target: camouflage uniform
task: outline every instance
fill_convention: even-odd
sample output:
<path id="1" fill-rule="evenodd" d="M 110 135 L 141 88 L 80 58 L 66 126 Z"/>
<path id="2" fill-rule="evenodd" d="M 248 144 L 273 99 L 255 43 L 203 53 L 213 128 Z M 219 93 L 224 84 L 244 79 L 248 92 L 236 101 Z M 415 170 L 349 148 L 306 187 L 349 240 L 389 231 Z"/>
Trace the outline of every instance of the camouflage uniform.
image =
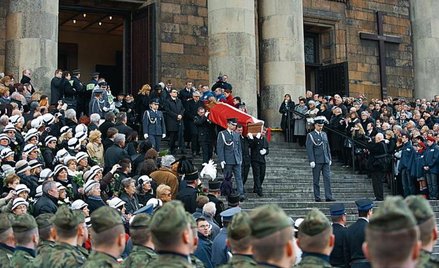
<path id="1" fill-rule="evenodd" d="M 10 263 L 12 256 L 14 252 L 14 248 L 9 246 L 5 244 L 0 243 L 0 264 L 5 266 L 8 267 Z M 11 229 L 11 222 L 7 213 L 3 213 L 1 214 L 0 215 L 0 234 L 2 234 Z"/>
<path id="2" fill-rule="evenodd" d="M 79 252 L 83 255 L 85 259 L 89 259 L 88 258 L 90 254 L 88 250 L 81 246 L 78 246 L 76 247 Z"/>
<path id="3" fill-rule="evenodd" d="M 41 240 L 41 241 L 37 247 L 37 255 L 46 255 L 50 253 L 53 249 L 55 245 L 55 242 L 46 240 Z"/>
<path id="4" fill-rule="evenodd" d="M 257 266 L 257 264 L 256 262 L 251 255 L 234 254 L 227 264 L 220 266 L 220 268 L 252 268 Z"/>
<path id="5" fill-rule="evenodd" d="M 17 247 L 13 254 L 11 260 L 11 267 L 14 268 L 18 268 L 29 267 L 33 262 L 35 258 L 35 255 L 31 253 L 29 249 L 25 248 Z"/>
<path id="6" fill-rule="evenodd" d="M 417 265 L 416 267 L 419 268 L 432 268 L 439 267 L 439 261 L 437 257 L 433 256 L 432 255 L 430 252 L 423 250 L 421 250 Z"/>
<path id="7" fill-rule="evenodd" d="M 34 268 L 41 267 L 49 267 L 53 268 L 57 267 L 62 268 L 80 267 L 87 259 L 78 251 L 76 247 L 65 243 L 57 243 L 54 247 L 52 251 L 44 258 L 39 258 L 43 255 L 38 255 L 34 263 Z"/>
<path id="8" fill-rule="evenodd" d="M 27 248 L 17 245 L 11 259 L 11 267 L 16 268 L 27 267 L 33 262 L 36 253 L 34 248 Z M 15 217 L 12 223 L 12 229 L 13 227 L 14 234 L 19 233 L 26 232 L 34 230 L 37 232 L 37 228 L 38 226 L 35 220 L 31 215 L 27 214 L 23 214 Z"/>
<path id="9" fill-rule="evenodd" d="M 302 255 L 302 258 L 300 262 L 297 266 L 297 267 L 316 268 L 328 268 L 332 267 L 328 261 L 318 256 L 311 255 L 304 253 L 306 254 Z"/>
<path id="10" fill-rule="evenodd" d="M 205 266 L 203 262 L 198 258 L 194 255 L 192 254 L 190 255 L 191 263 L 197 268 L 205 268 Z"/>
<path id="11" fill-rule="evenodd" d="M 159 268 L 163 267 L 170 268 L 195 268 L 195 267 L 191 262 L 190 258 L 179 254 L 165 253 L 159 253 L 158 257 L 155 261 L 151 262 L 148 266 L 148 268 Z"/>
<path id="12" fill-rule="evenodd" d="M 92 251 L 86 263 L 81 267 L 86 268 L 120 268 L 121 266 L 118 262 L 116 258 L 107 254 L 101 252 L 93 251 Z"/>
<path id="13" fill-rule="evenodd" d="M 132 250 L 128 258 L 124 261 L 123 266 L 128 268 L 129 267 L 144 267 L 148 266 L 149 263 L 154 260 L 157 259 L 157 254 L 151 249 L 150 248 L 138 245 L 134 245 Z"/>

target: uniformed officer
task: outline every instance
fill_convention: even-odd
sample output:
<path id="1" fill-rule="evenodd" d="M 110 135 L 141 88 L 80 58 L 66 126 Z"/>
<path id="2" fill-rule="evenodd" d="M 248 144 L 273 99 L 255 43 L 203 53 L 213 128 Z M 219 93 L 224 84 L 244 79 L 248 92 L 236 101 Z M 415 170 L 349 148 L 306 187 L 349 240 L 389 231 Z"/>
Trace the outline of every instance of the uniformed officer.
<path id="1" fill-rule="evenodd" d="M 11 222 L 7 213 L 1 213 L 0 216 L 0 263 L 6 266 L 7 267 L 9 267 L 10 261 L 14 252 L 15 248 L 15 243 L 14 234 L 12 228 Z"/>
<path id="2" fill-rule="evenodd" d="M 385 199 L 371 218 L 369 223 L 366 228 L 366 236 L 363 248 L 366 256 L 374 268 L 395 267 L 416 267 L 421 246 L 419 230 L 414 217 L 407 205 L 401 197 L 397 196 L 390 196 Z"/>
<path id="3" fill-rule="evenodd" d="M 365 239 L 365 229 L 369 222 L 370 217 L 372 216 L 373 202 L 368 199 L 362 199 L 355 201 L 356 206 L 357 205 L 359 217 L 357 221 L 348 227 L 347 232 L 347 246 L 346 257 L 350 264 L 352 268 L 366 268 L 370 267 L 370 263 L 365 257 L 362 248 L 363 243 Z"/>
<path id="4" fill-rule="evenodd" d="M 227 227 L 232 220 L 235 214 L 241 212 L 241 207 L 234 207 L 223 211 L 220 215 L 222 220 L 223 228 L 221 228 L 220 232 L 213 241 L 212 248 L 212 262 L 214 266 L 218 266 L 227 263 L 229 258 L 229 249 L 226 244 L 227 234 Z"/>
<path id="5" fill-rule="evenodd" d="M 154 250 L 154 245 L 152 242 L 150 227 L 151 216 L 144 213 L 135 215 L 130 224 L 130 231 L 131 239 L 133 243 L 133 248 L 128 258 L 124 260 L 123 266 L 127 268 L 132 267 L 146 267 L 153 260 L 157 259 L 157 255 Z"/>
<path id="6" fill-rule="evenodd" d="M 54 217 L 54 214 L 50 213 L 43 213 L 36 217 L 35 219 L 37 223 L 40 241 L 37 247 L 37 255 L 43 255 L 47 256 L 48 253 L 52 250 L 55 245 L 55 239 L 56 235 L 54 231 L 53 221 Z"/>
<path id="7" fill-rule="evenodd" d="M 66 206 L 61 206 L 52 218 L 53 223 L 56 229 L 57 239 L 56 243 L 51 250 L 43 254 L 37 256 L 32 267 L 78 267 L 84 264 L 86 257 L 78 250 L 77 245 L 78 232 L 85 232 L 86 227 L 85 224 L 85 218 L 82 212 L 77 210 L 72 210 Z"/>
<path id="8" fill-rule="evenodd" d="M 225 210 L 224 203 L 220 200 L 218 198 L 221 194 L 220 187 L 222 182 L 218 181 L 209 181 L 208 183 L 209 191 L 207 197 L 209 198 L 209 202 L 211 202 L 215 203 L 216 211 L 215 215 L 214 217 L 216 221 L 220 226 L 221 228 L 221 218 L 220 214 Z"/>
<path id="9" fill-rule="evenodd" d="M 126 238 L 122 218 L 116 209 L 107 206 L 103 206 L 95 210 L 91 215 L 91 223 L 92 251 L 88 259 L 83 266 L 84 268 L 107 267 L 120 267 L 118 259 L 124 250 L 126 242 Z"/>
<path id="10" fill-rule="evenodd" d="M 330 264 L 335 267 L 348 267 L 349 261 L 345 258 L 346 254 L 345 253 L 347 249 L 346 244 L 347 234 L 346 221 L 347 223 L 345 208 L 344 204 L 339 203 L 330 205 L 330 212 L 332 223 L 333 233 L 335 237 L 334 247 L 330 255 Z"/>
<path id="11" fill-rule="evenodd" d="M 100 73 L 98 72 L 94 72 L 92 73 L 91 74 L 91 80 L 86 84 L 85 88 L 85 92 L 83 92 L 82 97 L 86 104 L 90 102 L 92 97 L 92 93 L 95 88 L 98 84 L 99 77 Z M 93 114 L 91 113 L 93 112 L 89 111 L 88 115 Z"/>
<path id="12" fill-rule="evenodd" d="M 177 201 L 171 201 L 164 204 L 162 208 L 157 211 L 153 216 L 150 225 L 152 239 L 159 257 L 150 263 L 147 267 L 173 267 L 190 268 L 194 267 L 191 261 L 190 255 L 193 249 L 194 241 L 194 235 L 188 218 L 181 202 Z"/>
<path id="13" fill-rule="evenodd" d="M 308 213 L 299 227 L 298 236 L 298 241 L 297 243 L 303 252 L 301 261 L 298 265 L 298 267 L 332 267 L 329 262 L 329 256 L 333 248 L 335 239 L 333 234 L 331 225 L 328 219 L 322 212 L 315 208 Z"/>
<path id="14" fill-rule="evenodd" d="M 227 234 L 227 246 L 231 249 L 232 255 L 230 259 L 227 264 L 220 266 L 226 268 L 230 268 L 239 267 L 241 268 L 256 267 L 257 265 L 256 261 L 253 259 L 251 243 L 251 221 L 248 213 L 244 212 L 238 212 L 233 218 L 231 223 L 229 224 Z"/>
<path id="15" fill-rule="evenodd" d="M 325 120 L 318 117 L 314 118 L 314 124 L 315 130 L 307 134 L 306 145 L 306 149 L 313 175 L 313 186 L 314 198 L 316 202 L 321 202 L 319 180 L 320 182 L 320 174 L 322 171 L 325 193 L 325 198 L 327 202 L 335 201 L 332 196 L 331 186 L 330 167 L 332 163 L 328 138 L 326 133 L 322 131 Z"/>
<path id="16" fill-rule="evenodd" d="M 413 214 L 419 228 L 420 234 L 421 248 L 420 257 L 418 261 L 417 267 L 439 267 L 439 260 L 437 257 L 433 257 L 432 252 L 437 240 L 437 235 L 436 218 L 434 213 L 428 201 L 424 197 L 420 196 L 410 196 L 405 199 L 405 201 Z"/>
<path id="17" fill-rule="evenodd" d="M 12 227 L 15 235 L 16 247 L 11 259 L 11 267 L 18 268 L 24 267 L 33 261 L 36 255 L 36 248 L 38 244 L 39 240 L 38 231 L 38 226 L 35 220 L 31 215 L 27 214 L 21 214 L 23 215 L 16 216 L 12 223 Z"/>
<path id="18" fill-rule="evenodd" d="M 159 152 L 160 150 L 160 145 L 161 139 L 166 137 L 166 129 L 164 117 L 162 111 L 158 111 L 159 104 L 159 100 L 160 99 L 156 98 L 151 100 L 150 105 L 150 109 L 144 112 L 142 120 L 144 137 L 146 140 L 148 137 L 151 142 L 154 149 Z"/>
<path id="19" fill-rule="evenodd" d="M 293 266 L 295 259 L 293 230 L 290 219 L 280 207 L 273 204 L 257 207 L 250 213 L 253 257 L 258 263 L 258 267 L 276 267 L 289 268 Z"/>
<path id="20" fill-rule="evenodd" d="M 180 190 L 177 194 L 177 195 L 176 199 L 181 201 L 184 205 L 184 208 L 191 214 L 195 212 L 197 207 L 196 198 L 197 200 L 197 189 L 199 178 L 198 171 L 199 170 L 195 169 L 194 170 L 186 172 L 183 178 L 186 183 L 186 187 Z"/>
<path id="21" fill-rule="evenodd" d="M 217 137 L 217 152 L 218 160 L 221 166 L 224 171 L 225 177 L 233 172 L 233 176 L 234 175 L 238 193 L 240 194 L 240 201 L 244 201 L 245 197 L 242 178 L 241 175 L 242 153 L 242 149 L 241 144 L 240 135 L 233 131 L 236 129 L 237 123 L 236 118 L 228 118 L 227 121 L 227 129 L 220 132 Z"/>

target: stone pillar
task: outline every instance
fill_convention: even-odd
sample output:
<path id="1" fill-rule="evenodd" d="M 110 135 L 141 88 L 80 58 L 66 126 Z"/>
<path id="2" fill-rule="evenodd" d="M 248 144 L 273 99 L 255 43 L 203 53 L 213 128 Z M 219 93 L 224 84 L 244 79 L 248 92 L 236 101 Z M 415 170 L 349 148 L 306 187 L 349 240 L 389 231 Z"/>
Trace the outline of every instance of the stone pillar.
<path id="1" fill-rule="evenodd" d="M 280 105 L 283 100 L 285 94 L 290 94 L 294 102 L 298 103 L 298 97 L 305 95 L 305 72 L 304 49 L 303 18 L 303 13 L 302 0 L 260 0 L 258 9 L 259 11 L 259 29 L 261 37 L 260 48 L 261 104 L 262 119 L 266 121 L 268 126 L 273 127 L 280 127 L 281 116 L 278 111 Z"/>
<path id="2" fill-rule="evenodd" d="M 420 1 L 416 0 L 412 0 L 410 5 L 411 7 L 411 17 L 413 33 L 414 52 L 415 86 L 415 97 L 431 99 L 433 95 L 438 94 L 437 86 L 439 83 L 439 28 L 439 1 L 435 0 L 424 0 Z"/>
<path id="3" fill-rule="evenodd" d="M 10 0 L 8 12 L 6 19 L 6 72 L 14 74 L 18 83 L 22 76 L 22 70 L 29 69 L 33 72 L 31 81 L 35 88 L 44 94 L 50 95 L 50 80 L 54 76 L 54 72 L 57 68 L 58 48 L 58 24 L 59 2 L 56 0 Z"/>
<path id="4" fill-rule="evenodd" d="M 215 82 L 219 74 L 227 74 L 233 87 L 233 96 L 239 96 L 246 104 L 249 114 L 257 117 L 257 94 L 256 71 L 255 26 L 255 7 L 254 0 L 208 0 L 208 21 L 209 43 L 209 76 L 210 82 Z"/>

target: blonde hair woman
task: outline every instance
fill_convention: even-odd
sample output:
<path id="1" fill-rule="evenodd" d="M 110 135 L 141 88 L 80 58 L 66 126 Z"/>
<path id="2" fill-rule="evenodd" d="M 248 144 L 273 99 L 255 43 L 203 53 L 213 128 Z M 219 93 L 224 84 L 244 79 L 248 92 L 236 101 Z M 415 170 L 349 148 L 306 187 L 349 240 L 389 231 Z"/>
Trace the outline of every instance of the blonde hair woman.
<path id="1" fill-rule="evenodd" d="M 149 84 L 144 84 L 140 90 L 139 91 L 135 101 L 136 101 L 136 111 L 138 116 L 138 120 L 141 120 L 144 113 L 148 108 L 150 103 L 150 99 L 151 87 Z"/>
<path id="2" fill-rule="evenodd" d="M 89 156 L 101 166 L 105 165 L 104 164 L 104 150 L 101 137 L 102 133 L 98 130 L 92 130 L 94 131 L 90 131 L 89 138 L 89 142 L 86 146 Z"/>

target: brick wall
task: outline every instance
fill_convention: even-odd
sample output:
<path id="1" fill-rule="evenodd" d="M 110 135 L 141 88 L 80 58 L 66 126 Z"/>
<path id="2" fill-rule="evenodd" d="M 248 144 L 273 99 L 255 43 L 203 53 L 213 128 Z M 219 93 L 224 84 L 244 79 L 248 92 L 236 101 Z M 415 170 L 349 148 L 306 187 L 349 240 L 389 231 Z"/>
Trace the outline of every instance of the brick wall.
<path id="1" fill-rule="evenodd" d="M 166 82 L 169 78 L 176 88 L 182 88 L 187 80 L 193 81 L 195 86 L 201 83 L 208 83 L 208 32 L 207 27 L 208 23 L 207 18 L 207 0 L 160 0 L 160 12 L 158 16 L 158 20 L 160 29 L 159 44 L 159 55 L 160 61 L 159 80 Z"/>
<path id="2" fill-rule="evenodd" d="M 0 72 L 5 72 L 5 56 L 6 36 L 6 23 L 7 5 L 6 1 L 0 1 Z"/>
<path id="3" fill-rule="evenodd" d="M 399 96 L 412 97 L 414 88 L 413 46 L 411 40 L 411 25 L 409 11 L 409 0 L 349 0 L 348 4 L 333 2 L 325 0 L 304 1 L 304 16 L 310 21 L 316 21 L 316 25 L 327 19 L 334 24 L 333 53 L 334 63 L 348 60 L 349 66 L 349 73 L 350 95 L 366 94 L 370 98 L 380 97 L 380 87 L 378 42 L 359 39 L 359 32 L 377 33 L 377 18 L 375 12 L 381 10 L 384 14 L 384 34 L 402 37 L 402 44 L 385 44 L 386 62 L 387 86 L 389 96 Z"/>

